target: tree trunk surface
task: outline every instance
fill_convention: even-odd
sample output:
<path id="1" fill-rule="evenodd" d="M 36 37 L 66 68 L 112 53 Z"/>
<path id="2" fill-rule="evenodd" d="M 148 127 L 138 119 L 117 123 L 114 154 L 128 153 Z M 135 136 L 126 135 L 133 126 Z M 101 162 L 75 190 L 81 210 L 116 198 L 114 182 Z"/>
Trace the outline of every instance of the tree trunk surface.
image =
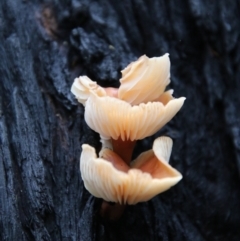
<path id="1" fill-rule="evenodd" d="M 170 1 L 124 0 L 120 1 L 110 0 L 89 1 L 85 0 L 32 1 L 0 0 L 0 202 L 0 240 L 7 241 L 101 241 L 106 240 L 133 241 L 137 240 L 152 241 L 240 241 L 240 73 L 240 1 L 205 1 L 193 0 Z M 76 100 L 70 90 L 74 78 L 85 74 L 102 86 L 119 87 L 120 71 L 143 54 L 149 57 L 160 56 L 169 52 L 171 63 L 171 85 L 175 97 L 185 96 L 187 99 L 183 107 L 176 117 L 155 135 L 137 143 L 135 155 L 151 148 L 154 138 L 161 135 L 170 136 L 174 141 L 170 164 L 183 174 L 183 180 L 177 185 L 147 202 L 127 207 L 119 220 L 114 222 L 102 218 L 99 214 L 101 200 L 92 196 L 84 187 L 79 168 L 79 160 L 82 144 L 87 143 L 100 149 L 99 135 L 91 130 L 84 121 L 84 109 Z"/>

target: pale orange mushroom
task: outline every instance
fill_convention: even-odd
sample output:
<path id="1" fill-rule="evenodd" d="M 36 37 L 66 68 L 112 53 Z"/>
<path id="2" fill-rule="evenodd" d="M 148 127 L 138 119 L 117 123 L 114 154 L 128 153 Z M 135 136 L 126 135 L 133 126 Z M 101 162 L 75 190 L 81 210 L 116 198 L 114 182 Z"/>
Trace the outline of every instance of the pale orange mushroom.
<path id="1" fill-rule="evenodd" d="M 131 140 L 131 141 L 143 139 L 154 134 L 173 118 L 174 115 L 179 111 L 183 104 L 185 99 L 184 97 L 169 100 L 165 105 L 161 102 L 150 102 L 132 106 L 129 103 L 119 99 L 107 96 L 100 97 L 94 93 L 92 93 L 87 100 L 85 108 L 85 120 L 89 127 L 100 134 L 101 138 L 106 139 L 112 139 L 116 140 L 120 137 L 123 141 L 127 140 Z"/>
<path id="2" fill-rule="evenodd" d="M 175 169 L 168 164 L 168 161 L 171 153 L 172 145 L 172 140 L 168 137 L 161 137 L 154 140 L 153 149 L 143 153 L 129 166 L 115 153 L 108 149 L 104 149 L 101 153 L 102 157 L 97 157 L 94 147 L 84 144 L 82 147 L 82 152 L 80 162 L 80 168 L 85 187 L 94 197 L 102 198 L 107 201 L 114 202 L 121 204 L 135 204 L 139 202 L 147 201 L 158 194 L 167 190 L 182 179 L 182 175 Z"/>
<path id="3" fill-rule="evenodd" d="M 141 56 L 137 61 L 133 62 L 126 67 L 122 72 L 122 77 L 120 80 L 121 85 L 120 85 L 118 93 L 118 98 L 127 102 L 133 105 L 137 105 L 141 103 L 146 103 L 150 101 L 154 101 L 160 97 L 163 93 L 166 87 L 170 82 L 170 65 L 169 54 L 165 54 L 164 56 L 158 57 L 149 58 L 145 55 Z"/>
<path id="4" fill-rule="evenodd" d="M 172 140 L 167 137 L 162 137 L 158 138 L 154 141 L 153 150 L 142 153 L 136 160 L 131 163 L 132 157 L 132 152 L 136 141 L 152 135 L 170 121 L 183 105 L 185 97 L 175 99 L 172 95 L 174 90 L 163 91 L 170 82 L 170 61 L 167 53 L 163 57 L 149 58 L 145 55 L 128 65 L 122 72 L 121 84 L 119 89 L 113 88 L 104 88 L 98 85 L 86 76 L 81 76 L 75 79 L 73 84 L 71 90 L 81 104 L 85 105 L 85 121 L 92 129 L 100 134 L 102 145 L 102 149 L 98 158 L 94 148 L 86 144 L 82 145 L 82 151 L 80 165 L 81 173 L 85 186 L 90 193 L 96 197 L 100 197 L 107 201 L 115 202 L 119 204 L 132 204 L 149 200 L 156 195 L 168 189 L 182 179 L 182 175 L 168 164 L 172 146 Z M 123 206 L 118 205 L 115 209 L 110 208 L 106 202 L 103 202 L 102 210 L 113 212 L 118 208 L 123 210 Z"/>
<path id="5" fill-rule="evenodd" d="M 161 57 L 149 58 L 145 55 L 141 57 L 136 61 L 127 66 L 122 72 L 121 84 L 119 89 L 113 88 L 103 88 L 98 85 L 87 77 L 83 76 L 75 79 L 71 90 L 75 95 L 79 102 L 85 105 L 85 119 L 90 128 L 99 133 L 103 141 L 112 139 L 116 140 L 120 138 L 124 141 L 129 140 L 133 141 L 142 139 L 155 133 L 174 117 L 174 116 L 180 109 L 184 103 L 185 97 L 175 99 L 172 95 L 173 90 L 164 91 L 166 87 L 170 82 L 170 61 L 167 53 Z"/>

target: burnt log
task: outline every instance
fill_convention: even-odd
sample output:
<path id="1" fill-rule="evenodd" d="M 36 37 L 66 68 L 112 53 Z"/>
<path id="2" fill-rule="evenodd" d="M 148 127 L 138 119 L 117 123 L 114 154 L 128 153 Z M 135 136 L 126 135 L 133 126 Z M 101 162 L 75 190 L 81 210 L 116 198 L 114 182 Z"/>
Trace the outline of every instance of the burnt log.
<path id="1" fill-rule="evenodd" d="M 18 240 L 55 241 L 122 240 L 206 241 L 240 241 L 240 94 L 240 40 L 239 1 L 207 1 L 189 0 L 175 1 L 109 0 L 91 1 L 85 0 L 29 1 L 1 0 L 0 5 L 0 194 L 0 240 L 7 241 Z M 162 55 L 167 52 L 171 55 L 171 86 L 175 91 L 175 96 L 186 96 L 187 100 L 178 115 L 160 131 L 155 135 L 137 143 L 135 155 L 150 148 L 155 137 L 168 134 L 174 141 L 173 150 L 170 163 L 183 174 L 183 179 L 179 184 L 148 202 L 126 207 L 123 216 L 115 222 L 104 219 L 98 214 L 102 200 L 92 197 L 84 187 L 79 170 L 79 159 L 82 144 L 87 143 L 100 149 L 99 135 L 88 128 L 84 120 L 84 110 L 69 91 L 74 78 L 80 75 L 87 75 L 102 86 L 118 87 L 121 70 L 130 62 L 145 54 L 150 57 Z"/>

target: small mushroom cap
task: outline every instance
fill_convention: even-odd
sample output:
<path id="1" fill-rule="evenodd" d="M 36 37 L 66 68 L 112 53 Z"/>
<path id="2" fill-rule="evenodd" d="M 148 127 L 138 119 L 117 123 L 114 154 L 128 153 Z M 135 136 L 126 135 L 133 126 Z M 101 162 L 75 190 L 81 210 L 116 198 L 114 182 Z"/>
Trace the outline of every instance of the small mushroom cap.
<path id="1" fill-rule="evenodd" d="M 170 63 L 169 56 L 170 55 L 166 54 L 160 57 L 149 58 L 145 55 L 141 56 L 137 61 L 133 62 L 126 67 L 122 72 L 122 77 L 120 80 L 121 84 L 118 93 L 118 98 L 124 100 L 132 105 L 136 105 L 142 103 L 146 103 L 154 100 L 160 96 L 164 91 L 166 87 L 170 82 Z"/>
<path id="2" fill-rule="evenodd" d="M 96 93 L 96 94 L 100 96 L 104 96 L 106 95 L 106 91 L 95 82 L 86 76 L 80 76 L 80 77 L 75 79 L 73 84 L 71 88 L 71 92 L 75 95 L 78 101 L 79 102 L 85 106 L 86 101 L 89 97 L 92 91 Z"/>
<path id="3" fill-rule="evenodd" d="M 94 94 L 93 94 L 87 99 L 85 110 L 85 120 L 89 127 L 100 134 L 103 139 L 107 139 L 112 138 L 116 140 L 120 137 L 123 141 L 127 139 L 132 141 L 142 139 L 155 133 L 169 121 L 170 121 L 183 105 L 185 98 L 183 97 L 176 99 L 172 99 L 165 105 L 160 102 L 149 102 L 146 104 L 143 103 L 137 106 L 132 106 L 127 102 L 108 96 L 104 97 L 100 97 Z M 166 94 L 170 98 L 169 96 L 171 92 Z"/>
<path id="4" fill-rule="evenodd" d="M 122 204 L 135 204 L 139 202 L 147 201 L 156 195 L 167 190 L 181 180 L 182 176 L 179 172 L 170 166 L 167 162 L 170 156 L 172 145 L 171 139 L 167 137 L 161 137 L 154 140 L 153 150 L 142 153 L 133 163 L 131 170 L 118 155 L 110 150 L 107 150 L 107 153 L 102 153 L 104 158 L 97 158 L 97 156 L 94 148 L 85 144 L 82 147 L 82 152 L 80 160 L 80 168 L 83 181 L 86 188 L 91 194 L 99 198 L 102 198 L 107 201 L 116 202 Z"/>

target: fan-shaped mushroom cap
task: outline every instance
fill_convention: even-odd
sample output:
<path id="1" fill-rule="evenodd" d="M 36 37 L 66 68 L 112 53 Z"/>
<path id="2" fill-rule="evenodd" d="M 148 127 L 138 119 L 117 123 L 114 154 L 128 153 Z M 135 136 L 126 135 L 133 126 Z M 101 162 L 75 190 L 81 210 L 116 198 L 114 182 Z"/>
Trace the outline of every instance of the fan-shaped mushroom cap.
<path id="1" fill-rule="evenodd" d="M 170 82 L 170 61 L 167 53 L 161 57 L 148 58 L 146 55 L 141 56 L 137 61 L 133 62 L 126 67 L 122 72 L 122 77 L 120 80 L 121 83 L 118 94 L 119 99 L 125 100 L 127 102 L 133 105 L 142 103 L 146 103 L 152 101 L 160 96 L 164 91 L 166 87 Z"/>
<path id="2" fill-rule="evenodd" d="M 147 201 L 156 195 L 167 190 L 181 180 L 182 176 L 179 172 L 170 166 L 167 162 L 171 153 L 172 143 L 171 139 L 167 137 L 161 137 L 154 140 L 153 150 L 142 153 L 133 163 L 132 169 L 129 169 L 122 159 L 110 150 L 107 150 L 107 154 L 102 153 L 104 158 L 97 158 L 96 153 L 94 148 L 85 144 L 82 147 L 82 152 L 80 162 L 81 175 L 87 190 L 93 195 L 97 197 L 102 198 L 107 201 L 116 202 L 122 204 L 135 204 L 139 202 Z"/>
<path id="3" fill-rule="evenodd" d="M 103 139 L 107 139 L 112 138 L 116 140 L 120 137 L 123 141 L 127 139 L 132 141 L 142 139 L 153 134 L 163 127 L 166 123 L 172 119 L 175 114 L 179 111 L 183 104 L 185 99 L 184 97 L 179 98 L 170 100 L 165 106 L 160 102 L 149 102 L 146 104 L 143 103 L 137 106 L 132 106 L 128 103 L 124 101 L 114 98 L 108 96 L 104 97 L 100 97 L 94 94 L 92 94 L 88 99 L 86 103 L 85 112 L 85 119 L 90 128 L 99 133 Z"/>
<path id="4" fill-rule="evenodd" d="M 86 76 L 80 76 L 80 77 L 75 79 L 73 84 L 71 88 L 71 92 L 75 95 L 78 101 L 79 102 L 84 105 L 85 105 L 86 100 L 89 98 L 90 94 L 92 91 L 96 93 L 96 94 L 100 96 L 104 96 L 107 95 L 105 90 L 96 83 Z"/>

